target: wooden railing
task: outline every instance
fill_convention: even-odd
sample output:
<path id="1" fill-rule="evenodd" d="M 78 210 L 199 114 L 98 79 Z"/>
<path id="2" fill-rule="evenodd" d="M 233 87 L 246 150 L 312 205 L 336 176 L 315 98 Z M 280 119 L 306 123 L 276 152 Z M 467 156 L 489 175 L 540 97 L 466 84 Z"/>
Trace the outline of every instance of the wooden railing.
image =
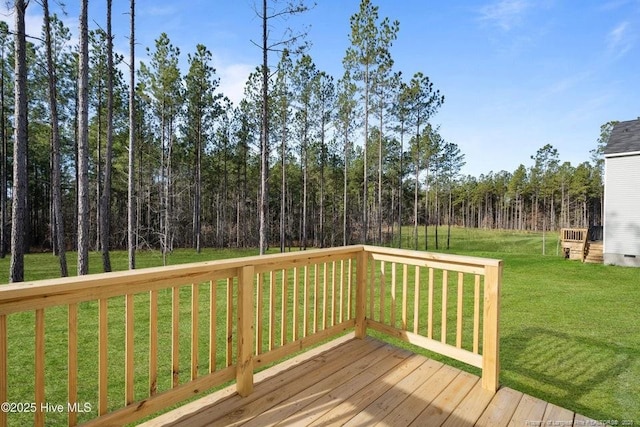
<path id="1" fill-rule="evenodd" d="M 562 228 L 560 234 L 561 238 L 561 242 L 566 245 L 570 250 L 571 245 L 576 245 L 578 247 L 580 258 L 584 262 L 588 252 L 588 248 L 589 228 Z"/>
<path id="2" fill-rule="evenodd" d="M 579 243 L 587 240 L 588 236 L 588 228 L 562 228 L 561 231 L 561 239 L 562 241 Z"/>
<path id="3" fill-rule="evenodd" d="M 365 337 L 368 327 L 482 368 L 482 387 L 494 391 L 498 388 L 498 309 L 502 266 L 501 261 L 362 246 L 346 247 L 69 278 L 0 286 L 0 404 L 0 425 L 88 424 L 117 425 L 138 420 L 209 389 L 234 381 L 239 395 L 252 393 L 254 370 L 353 329 L 357 337 Z"/>

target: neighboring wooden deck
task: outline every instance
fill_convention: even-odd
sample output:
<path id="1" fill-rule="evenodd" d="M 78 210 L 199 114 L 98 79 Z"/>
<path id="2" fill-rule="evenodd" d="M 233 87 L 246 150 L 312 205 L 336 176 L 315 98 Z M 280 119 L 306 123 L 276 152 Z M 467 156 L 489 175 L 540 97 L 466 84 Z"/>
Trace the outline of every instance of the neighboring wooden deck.
<path id="1" fill-rule="evenodd" d="M 244 398 L 235 393 L 235 386 L 214 393 L 147 422 L 145 426 L 257 426 L 278 425 L 295 426 L 361 425 L 416 426 L 469 426 L 473 425 L 494 426 L 594 426 L 599 424 L 573 412 L 505 387 L 494 393 L 483 389 L 479 377 L 430 359 L 370 338 L 353 340 L 351 334 L 255 375 L 254 393 Z"/>
<path id="2" fill-rule="evenodd" d="M 588 228 L 571 229 L 563 228 L 560 232 L 560 240 L 563 251 L 565 257 L 574 260 L 580 260 L 586 263 L 603 263 L 603 244 L 602 240 L 595 240 L 597 238 L 602 239 L 602 235 L 601 226 Z M 590 235 L 596 236 L 598 237 L 590 237 Z M 598 227 L 601 230 L 597 232 Z"/>

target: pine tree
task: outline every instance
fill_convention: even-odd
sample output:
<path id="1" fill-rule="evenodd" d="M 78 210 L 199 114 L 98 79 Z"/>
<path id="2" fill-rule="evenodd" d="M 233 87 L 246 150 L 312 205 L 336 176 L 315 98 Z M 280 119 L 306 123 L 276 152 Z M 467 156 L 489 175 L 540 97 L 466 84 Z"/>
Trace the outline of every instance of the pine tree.
<path id="1" fill-rule="evenodd" d="M 62 277 L 68 277 L 68 272 L 66 256 L 64 225 L 62 210 L 61 173 L 61 163 L 60 142 L 59 121 L 57 99 L 57 82 L 56 71 L 53 60 L 52 46 L 51 27 L 49 12 L 48 0 L 43 0 L 42 3 L 44 14 L 45 38 L 48 78 L 49 98 L 50 120 L 51 124 L 52 164 L 52 183 L 53 211 L 52 228 L 55 241 L 55 247 L 58 253 L 60 268 L 60 273 Z"/>
<path id="2" fill-rule="evenodd" d="M 22 282 L 24 278 L 24 257 L 25 245 L 24 238 L 27 191 L 27 101 L 26 82 L 27 78 L 26 53 L 25 16 L 29 1 L 15 0 L 14 6 L 15 22 L 15 122 L 13 160 L 13 190 L 11 254 L 9 277 L 10 282 Z"/>
<path id="3" fill-rule="evenodd" d="M 346 69 L 350 70 L 354 79 L 362 82 L 362 86 L 364 109 L 364 135 L 363 192 L 362 217 L 364 234 L 363 241 L 368 244 L 369 223 L 369 181 L 368 158 L 369 118 L 371 111 L 371 97 L 372 89 L 377 73 L 384 73 L 390 59 L 389 49 L 396 38 L 399 27 L 399 21 L 392 22 L 386 17 L 378 25 L 378 7 L 373 5 L 370 0 L 361 0 L 359 11 L 350 18 L 351 28 L 350 41 L 351 45 L 347 50 L 343 63 Z"/>
<path id="4" fill-rule="evenodd" d="M 77 244 L 78 258 L 77 263 L 78 275 L 88 275 L 89 261 L 89 162 L 88 129 L 88 79 L 89 65 L 88 42 L 88 0 L 82 0 L 80 16 L 80 40 L 78 86 L 78 199 L 78 211 Z"/>
<path id="5" fill-rule="evenodd" d="M 137 233 L 136 220 L 135 176 L 135 151 L 136 147 L 135 140 L 135 109 L 136 105 L 135 92 L 135 0 L 130 0 L 130 7 L 129 63 L 130 70 L 129 79 L 129 136 L 128 159 L 127 198 L 127 236 L 128 258 L 129 269 L 135 269 L 135 257 L 136 245 L 135 238 Z"/>
<path id="6" fill-rule="evenodd" d="M 199 254 L 201 250 L 201 239 L 202 171 L 202 160 L 204 148 L 210 137 L 212 131 L 213 121 L 220 113 L 219 97 L 213 93 L 219 84 L 219 80 L 215 77 L 215 70 L 210 64 L 212 60 L 212 53 L 199 43 L 196 47 L 196 54 L 188 56 L 189 70 L 185 78 L 186 82 L 186 126 L 185 133 L 189 143 L 193 145 L 195 161 L 194 197 L 193 208 L 193 246 Z"/>
<path id="7" fill-rule="evenodd" d="M 163 264 L 166 265 L 168 252 L 172 250 L 173 240 L 172 214 L 173 202 L 173 178 L 172 159 L 178 116 L 182 107 L 182 90 L 180 72 L 178 67 L 179 49 L 172 45 L 167 34 L 163 32 L 156 41 L 156 50 L 152 53 L 147 49 L 151 56 L 150 68 L 145 67 L 140 70 L 147 85 L 159 131 L 160 151 L 160 180 L 162 187 L 160 198 L 161 221 L 160 226 L 160 241 L 163 257 Z"/>

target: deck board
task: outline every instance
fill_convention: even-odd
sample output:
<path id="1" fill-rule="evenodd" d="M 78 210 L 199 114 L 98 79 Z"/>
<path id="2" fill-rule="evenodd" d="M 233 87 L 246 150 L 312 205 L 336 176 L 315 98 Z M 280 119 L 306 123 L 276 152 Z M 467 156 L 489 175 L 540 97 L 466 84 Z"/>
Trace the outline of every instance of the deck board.
<path id="1" fill-rule="evenodd" d="M 147 426 L 287 426 L 324 426 L 337 425 L 356 426 L 369 425 L 392 426 L 422 425 L 451 427 L 466 426 L 549 425 L 553 423 L 587 425 L 586 418 L 552 404 L 505 387 L 494 393 L 483 390 L 478 377 L 457 369 L 370 338 L 364 339 L 343 339 L 336 344 L 329 344 L 257 374 L 253 394 L 243 398 L 234 393 L 232 387 L 211 394 L 144 423 Z"/>

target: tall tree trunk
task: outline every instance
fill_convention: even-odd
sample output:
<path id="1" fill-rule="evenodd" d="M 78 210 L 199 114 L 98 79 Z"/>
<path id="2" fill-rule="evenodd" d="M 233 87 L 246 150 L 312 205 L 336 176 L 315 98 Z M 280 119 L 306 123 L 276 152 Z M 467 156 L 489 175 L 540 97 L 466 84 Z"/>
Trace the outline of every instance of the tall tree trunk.
<path id="1" fill-rule="evenodd" d="M 281 253 L 285 252 L 286 238 L 286 223 L 285 219 L 286 211 L 286 149 L 287 143 L 286 138 L 287 134 L 286 119 L 286 111 L 284 108 L 281 119 L 282 123 L 281 138 L 281 167 L 282 171 L 281 182 L 280 215 L 280 249 Z"/>
<path id="2" fill-rule="evenodd" d="M 307 224 L 308 220 L 307 216 L 308 202 L 308 163 L 307 140 L 307 125 L 305 122 L 305 133 L 303 139 L 302 154 L 301 152 L 302 158 L 301 160 L 302 164 L 303 187 L 302 202 L 302 212 L 301 235 L 301 250 L 307 250 Z"/>
<path id="3" fill-rule="evenodd" d="M 15 117 L 13 164 L 13 201 L 11 247 L 12 254 L 10 262 L 9 282 L 22 282 L 24 278 L 24 239 L 27 190 L 27 101 L 26 82 L 27 78 L 26 55 L 25 16 L 28 1 L 20 0 L 15 0 L 14 8 L 15 18 Z"/>
<path id="4" fill-rule="evenodd" d="M 110 210 L 111 196 L 112 154 L 113 138 L 113 65 L 113 44 L 111 18 L 112 0 L 107 0 L 107 105 L 107 128 L 103 191 L 100 201 L 101 210 L 100 219 L 100 225 L 102 257 L 103 267 L 104 272 L 111 272 L 111 267 L 109 251 L 110 235 L 110 223 L 111 215 Z"/>
<path id="5" fill-rule="evenodd" d="M 0 258 L 5 258 L 7 246 L 7 235 L 6 231 L 7 219 L 7 162 L 8 149 L 6 133 L 5 100 L 5 63 L 4 65 L 5 57 L 4 46 L 3 44 L 0 60 L 0 64 L 1 68 L 0 73 L 0 147 L 1 151 L 0 155 Z"/>
<path id="6" fill-rule="evenodd" d="M 449 199 L 448 204 L 447 225 L 447 250 L 451 249 L 450 248 L 451 229 L 452 215 L 452 194 L 451 183 L 449 183 Z"/>
<path id="7" fill-rule="evenodd" d="M 60 144 L 57 103 L 57 82 L 56 73 L 53 61 L 50 18 L 49 13 L 48 0 L 42 0 L 44 14 L 45 36 L 48 77 L 49 101 L 51 120 L 52 165 L 52 181 L 53 215 L 52 219 L 53 227 L 53 236 L 59 259 L 60 267 L 60 273 L 62 277 L 68 277 L 68 271 L 66 257 L 64 224 L 62 210 Z"/>
<path id="8" fill-rule="evenodd" d="M 383 104 L 381 101 L 380 122 L 380 129 L 378 145 L 378 184 L 377 207 L 377 232 L 378 244 L 382 244 L 382 217 L 383 219 L 382 210 L 382 171 L 383 135 L 383 117 L 384 113 L 383 108 Z"/>
<path id="9" fill-rule="evenodd" d="M 425 216 L 424 220 L 425 240 L 425 246 L 424 248 L 426 252 L 428 249 L 428 233 L 429 211 L 429 172 L 430 162 L 427 158 L 425 166 L 426 175 L 425 182 Z"/>
<path id="10" fill-rule="evenodd" d="M 319 198 L 320 196 L 319 213 L 319 234 L 320 246 L 322 249 L 325 245 L 325 169 L 326 157 L 325 134 L 325 115 L 322 111 L 320 143 L 321 150 L 320 157 L 320 191 Z"/>
<path id="11" fill-rule="evenodd" d="M 343 245 L 345 246 L 349 244 L 348 231 L 348 182 L 349 150 L 348 131 L 345 130 L 344 139 L 345 137 L 344 158 L 343 185 Z"/>
<path id="12" fill-rule="evenodd" d="M 418 221 L 419 203 L 418 199 L 419 191 L 419 176 L 420 170 L 419 147 L 419 132 L 416 140 L 417 148 L 416 146 L 415 165 L 415 176 L 414 201 L 414 229 L 413 231 L 414 249 L 418 251 Z"/>
<path id="13" fill-rule="evenodd" d="M 398 247 L 402 249 L 402 228 L 403 222 L 402 213 L 403 197 L 403 175 L 404 167 L 403 163 L 404 153 L 404 121 L 402 121 L 400 125 L 400 153 L 398 185 L 398 216 L 399 238 L 399 243 Z"/>
<path id="14" fill-rule="evenodd" d="M 268 139 L 268 38 L 268 29 L 267 0 L 263 0 L 262 31 L 262 39 L 263 43 L 262 50 L 263 57 L 262 72 L 262 114 L 261 137 L 261 164 L 260 185 L 259 218 L 259 251 L 261 255 L 266 253 L 268 242 L 268 226 L 267 222 L 268 210 L 268 158 L 269 154 Z"/>
<path id="15" fill-rule="evenodd" d="M 127 229 L 128 259 L 129 269 L 135 269 L 135 257 L 136 245 L 135 238 L 137 234 L 136 219 L 136 204 L 134 190 L 134 179 L 135 173 L 134 169 L 135 155 L 135 58 L 135 0 L 130 0 L 130 56 L 129 61 L 130 73 L 129 77 L 130 81 L 129 94 L 129 142 L 128 165 L 128 184 L 127 207 Z"/>
<path id="16" fill-rule="evenodd" d="M 363 220 L 363 243 L 368 244 L 369 223 L 368 202 L 368 158 L 369 108 L 370 90 L 369 86 L 370 80 L 370 76 L 369 63 L 365 67 L 364 83 L 365 89 L 365 107 L 364 122 L 363 167 L 363 198 L 362 202 Z"/>
<path id="17" fill-rule="evenodd" d="M 89 187 L 88 166 L 89 158 L 88 135 L 88 69 L 89 65 L 88 44 L 88 0 L 82 0 L 80 18 L 80 40 L 78 86 L 79 99 L 78 110 L 78 232 L 77 242 L 78 258 L 77 263 L 78 275 L 88 275 L 89 259 Z"/>

